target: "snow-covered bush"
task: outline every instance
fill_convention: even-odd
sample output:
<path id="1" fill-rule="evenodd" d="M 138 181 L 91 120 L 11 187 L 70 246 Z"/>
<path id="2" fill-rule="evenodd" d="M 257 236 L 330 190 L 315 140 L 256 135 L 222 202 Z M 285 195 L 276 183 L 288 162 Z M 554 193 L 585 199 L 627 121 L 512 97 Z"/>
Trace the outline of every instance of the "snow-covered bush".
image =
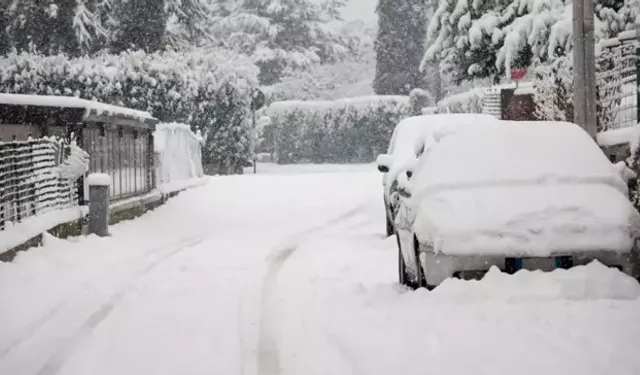
<path id="1" fill-rule="evenodd" d="M 323 163 L 370 162 L 378 154 L 386 151 L 390 137 L 397 123 L 402 119 L 411 115 L 411 107 L 407 96 L 370 96 L 329 101 L 290 101 L 273 103 L 266 111 L 272 122 L 264 129 L 262 151 L 274 153 L 280 163 L 310 162 Z"/>
<path id="2" fill-rule="evenodd" d="M 482 100 L 484 92 L 484 88 L 475 88 L 465 92 L 447 97 L 437 103 L 438 111 L 440 113 L 482 113 L 483 108 L 482 105 Z"/>
<path id="3" fill-rule="evenodd" d="M 148 54 L 141 51 L 124 53 L 117 55 L 101 54 L 91 58 L 86 57 L 70 59 L 63 55 L 45 56 L 30 54 L 12 54 L 0 59 L 0 91 L 8 93 L 75 96 L 150 112 L 163 122 L 176 122 L 189 123 L 195 129 L 201 129 L 206 142 L 203 151 L 203 160 L 219 173 L 234 173 L 249 156 L 249 135 L 251 124 L 249 120 L 249 104 L 250 90 L 257 85 L 257 67 L 247 58 L 226 50 L 217 50 L 206 54 L 195 52 L 186 53 L 168 52 Z"/>
<path id="4" fill-rule="evenodd" d="M 573 67 L 572 60 L 564 55 L 535 68 L 532 81 L 534 92 L 534 101 L 536 105 L 536 117 L 542 120 L 548 120 L 571 121 L 573 116 Z"/>

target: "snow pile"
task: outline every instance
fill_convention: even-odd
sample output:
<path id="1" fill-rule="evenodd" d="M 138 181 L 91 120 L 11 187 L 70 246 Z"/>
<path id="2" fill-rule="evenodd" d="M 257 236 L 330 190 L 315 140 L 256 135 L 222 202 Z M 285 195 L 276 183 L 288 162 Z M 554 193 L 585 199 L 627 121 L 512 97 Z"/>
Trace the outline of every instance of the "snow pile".
<path id="1" fill-rule="evenodd" d="M 156 176 L 159 188 L 167 190 L 167 186 L 175 186 L 179 189 L 186 183 L 197 181 L 204 176 L 202 161 L 202 149 L 203 141 L 202 137 L 197 134 L 192 132 L 189 125 L 176 123 L 158 124 L 154 133 L 154 149 L 157 155 L 157 159 L 158 163 Z"/>
<path id="2" fill-rule="evenodd" d="M 70 151 L 69 156 L 59 165 L 60 174 L 62 178 L 70 182 L 74 182 L 82 176 L 88 171 L 90 159 L 89 154 L 80 148 L 74 140 L 70 145 Z"/>
<path id="3" fill-rule="evenodd" d="M 259 151 L 275 153 L 279 163 L 306 162 L 322 163 L 369 162 L 373 161 L 377 155 L 383 153 L 387 148 L 392 131 L 400 120 L 410 115 L 412 111 L 408 96 L 369 96 L 327 101 L 295 101 L 275 102 L 264 111 L 271 118 L 271 124 L 265 127 L 262 137 L 265 141 Z"/>
<path id="4" fill-rule="evenodd" d="M 516 122 L 468 129 L 447 135 L 429 150 L 429 157 L 420 159 L 410 183 L 413 196 L 410 203 L 416 207 L 417 215 L 414 228 L 419 238 L 433 244 L 435 250 L 448 254 L 467 254 L 490 252 L 547 255 L 555 251 L 580 250 L 605 250 L 628 251 L 633 244 L 634 238 L 640 234 L 640 214 L 629 204 L 626 185 L 619 173 L 589 136 L 577 125 L 559 122 Z"/>

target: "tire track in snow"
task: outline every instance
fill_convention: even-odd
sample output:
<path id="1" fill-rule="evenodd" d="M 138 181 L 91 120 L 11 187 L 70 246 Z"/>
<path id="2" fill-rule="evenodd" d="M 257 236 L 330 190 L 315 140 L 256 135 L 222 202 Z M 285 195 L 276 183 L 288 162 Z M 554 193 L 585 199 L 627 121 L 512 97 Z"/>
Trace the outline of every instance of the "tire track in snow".
<path id="1" fill-rule="evenodd" d="M 297 249 L 306 237 L 331 228 L 356 216 L 368 206 L 369 202 L 361 204 L 341 215 L 316 226 L 304 230 L 292 236 L 286 241 L 284 245 L 277 247 L 268 257 L 269 265 L 262 284 L 261 303 L 261 313 L 259 321 L 258 356 L 258 375 L 276 375 L 281 374 L 278 345 L 277 345 L 275 328 L 273 325 L 275 318 L 277 307 L 272 301 L 279 273 L 288 259 Z"/>
<path id="2" fill-rule="evenodd" d="M 167 261 L 177 254 L 192 248 L 205 241 L 209 235 L 200 235 L 175 242 L 169 245 L 160 246 L 146 251 L 145 254 L 156 253 L 168 248 L 172 250 L 162 254 L 159 258 L 148 264 L 134 275 L 131 282 L 122 288 L 118 292 L 111 296 L 108 301 L 92 313 L 83 323 L 73 336 L 66 339 L 50 357 L 37 373 L 37 375 L 54 375 L 58 373 L 73 354 L 78 346 L 87 340 L 96 327 L 109 316 L 113 310 L 131 290 L 136 280 L 142 277 L 161 264 Z"/>
<path id="3" fill-rule="evenodd" d="M 70 305 L 69 301 L 63 301 L 50 309 L 39 318 L 37 319 L 35 323 L 31 324 L 23 330 L 22 334 L 18 334 L 16 339 L 13 340 L 3 348 L 0 348 L 0 359 L 4 359 L 14 350 L 20 347 L 25 342 L 31 338 L 43 327 L 47 325 L 50 321 L 54 319 L 60 314 L 64 307 Z M 143 257 L 141 259 L 162 251 L 168 248 L 173 249 L 189 243 L 195 239 L 202 239 L 209 234 L 200 234 L 195 236 L 190 236 L 182 238 L 169 244 L 165 244 L 145 249 L 141 254 Z M 135 278 L 148 271 L 144 269 L 132 276 Z M 155 264 L 159 262 L 151 262 L 151 266 Z"/>

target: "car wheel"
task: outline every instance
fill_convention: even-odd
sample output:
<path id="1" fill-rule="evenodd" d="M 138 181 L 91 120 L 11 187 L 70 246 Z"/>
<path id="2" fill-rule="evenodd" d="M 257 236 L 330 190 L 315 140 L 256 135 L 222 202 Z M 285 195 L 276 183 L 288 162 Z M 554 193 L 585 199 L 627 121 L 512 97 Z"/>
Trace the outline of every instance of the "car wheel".
<path id="1" fill-rule="evenodd" d="M 399 238 L 396 234 L 397 243 L 398 247 L 398 270 L 399 282 L 401 285 L 413 288 L 413 284 L 407 274 L 406 270 L 406 266 L 402 252 L 400 243 Z"/>

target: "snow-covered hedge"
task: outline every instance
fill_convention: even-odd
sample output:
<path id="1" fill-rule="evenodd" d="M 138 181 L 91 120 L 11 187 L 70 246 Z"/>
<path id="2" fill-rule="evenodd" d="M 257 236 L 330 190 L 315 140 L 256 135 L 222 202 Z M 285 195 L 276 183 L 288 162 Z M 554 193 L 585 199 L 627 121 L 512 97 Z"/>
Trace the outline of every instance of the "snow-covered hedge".
<path id="1" fill-rule="evenodd" d="M 482 100 L 485 88 L 475 88 L 468 91 L 447 97 L 437 103 L 438 113 L 482 113 L 483 109 L 482 104 Z"/>
<path id="2" fill-rule="evenodd" d="M 289 101 L 272 103 L 264 113 L 271 118 L 271 123 L 264 129 L 262 151 L 273 152 L 281 164 L 301 162 L 332 163 L 361 162 L 371 162 L 378 154 L 386 151 L 390 137 L 397 123 L 402 119 L 411 115 L 411 105 L 408 96 L 367 96 L 331 101 Z"/>
<path id="3" fill-rule="evenodd" d="M 140 51 L 123 53 L 119 55 L 101 54 L 90 58 L 86 57 L 70 59 L 63 55 L 45 56 L 30 54 L 12 54 L 0 58 L 0 92 L 28 94 L 75 96 L 150 112 L 163 122 L 174 122 L 189 123 L 193 127 L 202 130 L 206 141 L 203 150 L 204 162 L 215 167 L 220 174 L 232 172 L 249 157 L 249 91 L 257 85 L 258 68 L 247 58 L 225 50 L 212 50 L 205 54 L 197 51 L 188 53 L 167 52 L 150 54 Z"/>
<path id="4" fill-rule="evenodd" d="M 157 186 L 162 188 L 172 184 L 183 183 L 199 179 L 204 176 L 201 154 L 204 141 L 199 130 L 195 133 L 191 131 L 189 125 L 177 123 L 162 123 L 157 125 L 154 135 L 154 149 L 156 153 L 157 162 L 156 169 Z"/>

